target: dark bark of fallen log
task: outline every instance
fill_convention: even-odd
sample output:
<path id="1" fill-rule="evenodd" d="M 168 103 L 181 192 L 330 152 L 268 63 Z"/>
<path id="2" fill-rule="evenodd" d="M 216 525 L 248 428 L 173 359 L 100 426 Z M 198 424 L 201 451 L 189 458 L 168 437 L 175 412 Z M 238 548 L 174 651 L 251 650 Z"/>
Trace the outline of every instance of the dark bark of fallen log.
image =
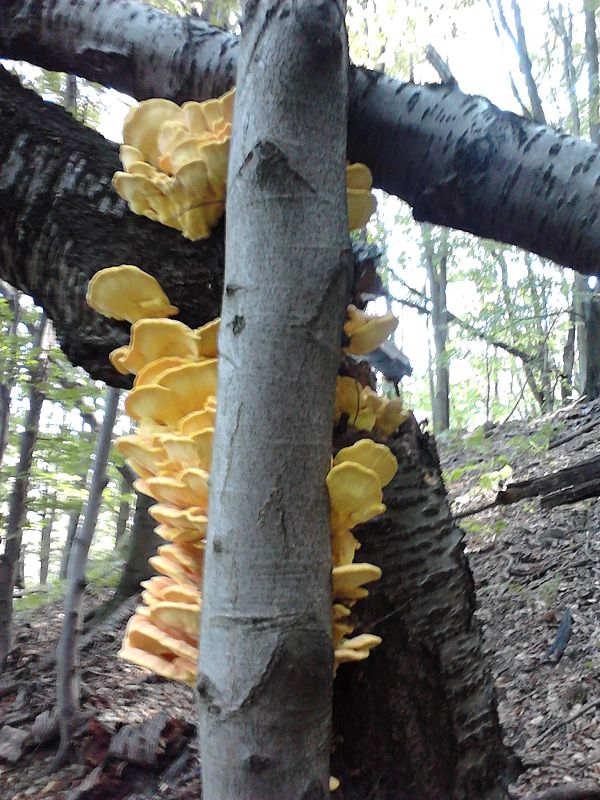
<path id="1" fill-rule="evenodd" d="M 526 796 L 523 800 L 600 800 L 600 785 L 578 784 L 566 784 L 565 786 L 557 787 L 551 789 L 540 794 L 531 794 Z"/>
<path id="2" fill-rule="evenodd" d="M 563 503 L 573 502 L 577 500 L 600 495 L 600 456 L 595 456 L 587 460 L 574 465 L 543 476 L 522 481 L 508 484 L 506 488 L 498 492 L 495 499 L 477 507 L 454 514 L 454 519 L 460 519 L 500 505 L 509 505 L 525 499 L 540 496 L 544 496 L 541 502 L 543 508 L 550 508 Z"/>
<path id="3" fill-rule="evenodd" d="M 542 497 L 540 503 L 542 509 L 549 509 L 562 505 L 577 502 L 582 500 L 600 496 L 600 478 L 599 478 L 576 485 L 567 486 Z"/>

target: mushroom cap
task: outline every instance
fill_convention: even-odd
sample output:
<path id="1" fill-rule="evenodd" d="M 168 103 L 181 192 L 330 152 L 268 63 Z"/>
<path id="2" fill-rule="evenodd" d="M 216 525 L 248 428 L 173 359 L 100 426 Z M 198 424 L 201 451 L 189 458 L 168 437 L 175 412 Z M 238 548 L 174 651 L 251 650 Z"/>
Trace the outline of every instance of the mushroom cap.
<path id="1" fill-rule="evenodd" d="M 354 424 L 354 421 L 358 415 L 360 408 L 361 396 L 362 388 L 359 382 L 353 378 L 348 376 L 337 376 L 336 381 L 335 408 L 334 415 L 334 424 L 337 424 L 342 414 L 346 414 L 350 424 Z"/>
<path id="2" fill-rule="evenodd" d="M 123 140 L 125 144 L 134 147 L 143 153 L 146 160 L 154 165 L 159 156 L 157 136 L 160 127 L 164 122 L 182 120 L 183 116 L 181 108 L 175 103 L 165 99 L 157 98 L 143 101 L 130 110 L 124 122 L 123 129 Z"/>
<path id="3" fill-rule="evenodd" d="M 203 431 L 209 428 L 214 428 L 214 423 L 216 416 L 216 409 L 210 401 L 210 396 L 200 411 L 191 412 L 179 421 L 179 430 L 181 434 L 190 437 Z"/>
<path id="4" fill-rule="evenodd" d="M 366 659 L 370 655 L 370 650 L 382 643 L 381 637 L 369 634 L 362 634 L 350 639 L 343 640 L 340 645 L 334 652 L 334 659 L 336 665 L 343 663 L 359 661 Z"/>
<path id="5" fill-rule="evenodd" d="M 391 335 L 398 325 L 398 320 L 391 312 L 379 317 L 368 315 L 351 304 L 347 307 L 347 320 L 344 326 L 344 333 L 350 337 L 350 344 L 345 348 L 348 353 L 355 355 L 361 355 L 370 352 L 380 345 Z"/>
<path id="6" fill-rule="evenodd" d="M 196 337 L 191 329 L 187 325 L 177 320 L 163 319 L 141 319 L 132 325 L 131 332 L 130 353 L 124 364 L 132 372 L 136 374 L 144 367 L 152 362 L 168 357 L 177 357 L 186 360 L 198 358 L 198 349 Z"/>
<path id="7" fill-rule="evenodd" d="M 216 358 L 218 355 L 217 343 L 220 326 L 221 318 L 219 317 L 194 330 L 194 333 L 198 340 L 198 350 L 200 355 L 207 358 Z"/>
<path id="8" fill-rule="evenodd" d="M 208 397 L 216 395 L 217 387 L 217 359 L 208 359 L 200 362 L 188 363 L 166 370 L 158 379 L 158 385 L 167 388 L 173 393 L 178 409 L 181 409 L 180 418 L 194 411 L 203 409 Z"/>
<path id="9" fill-rule="evenodd" d="M 398 466 L 397 460 L 390 448 L 385 445 L 376 443 L 370 439 L 364 438 L 349 447 L 343 448 L 338 452 L 333 461 L 334 466 L 346 462 L 357 463 L 374 471 L 378 476 L 382 487 L 386 486 L 397 472 Z"/>
<path id="10" fill-rule="evenodd" d="M 180 632 L 190 639 L 197 641 L 199 633 L 200 611 L 200 606 L 197 604 L 185 603 L 170 601 L 164 601 L 156 604 L 150 610 L 150 620 L 157 626 Z"/>
<path id="11" fill-rule="evenodd" d="M 202 467 L 199 450 L 194 440 L 179 433 L 174 432 L 172 433 L 160 434 L 156 436 L 156 441 L 166 454 L 169 464 L 180 471 L 187 467 Z"/>
<path id="12" fill-rule="evenodd" d="M 133 323 L 142 318 L 170 317 L 178 313 L 178 308 L 170 304 L 166 295 L 155 278 L 133 265 L 123 264 L 100 270 L 93 276 L 88 285 L 86 300 L 89 306 L 104 316 Z"/>
<path id="13" fill-rule="evenodd" d="M 364 227 L 376 209 L 377 203 L 375 196 L 370 192 L 372 181 L 372 175 L 368 167 L 360 162 L 346 166 L 347 201 L 349 230 Z"/>
<path id="14" fill-rule="evenodd" d="M 403 405 L 400 398 L 394 398 L 387 403 L 377 415 L 375 425 L 375 432 L 380 436 L 386 438 L 390 437 L 409 416 L 403 409 Z"/>
<path id="15" fill-rule="evenodd" d="M 347 205 L 349 230 L 354 230 L 365 226 L 377 208 L 377 201 L 374 195 L 369 191 L 347 189 Z"/>
<path id="16" fill-rule="evenodd" d="M 151 506 L 149 510 L 150 515 L 158 522 L 166 526 L 189 531 L 196 534 L 199 540 L 205 538 L 207 523 L 206 509 L 200 508 L 190 507 L 182 509 L 165 503 L 161 503 L 156 505 Z"/>
<path id="17" fill-rule="evenodd" d="M 378 580 L 381 576 L 381 569 L 374 565 L 367 563 L 355 563 L 332 568 L 333 597 L 344 600 L 346 598 L 355 599 L 355 591 L 362 588 L 363 584 L 372 582 Z"/>
<path id="18" fill-rule="evenodd" d="M 118 657 L 136 665 L 147 669 L 165 678 L 194 685 L 196 679 L 197 665 L 190 659 L 178 657 L 171 660 L 164 657 L 149 653 L 142 649 L 133 647 L 125 641 L 119 652 Z"/>
<path id="19" fill-rule="evenodd" d="M 334 566 L 338 566 L 352 563 L 356 552 L 361 546 L 358 540 L 352 534 L 350 530 L 346 529 L 338 530 L 332 532 L 331 549 L 332 547 L 332 561 Z"/>
<path id="20" fill-rule="evenodd" d="M 134 387 L 149 384 L 156 384 L 159 376 L 168 369 L 172 368 L 176 366 L 180 366 L 190 360 L 190 358 L 186 358 L 179 356 L 166 356 L 155 360 L 147 364 L 139 371 L 134 380 Z"/>
<path id="21" fill-rule="evenodd" d="M 178 637 L 164 631 L 152 621 L 152 607 L 150 613 L 150 618 L 136 614 L 130 619 L 126 629 L 125 640 L 128 646 L 145 651 L 155 656 L 173 656 L 186 658 L 195 661 L 197 657 L 197 647 Z"/>
<path id="22" fill-rule="evenodd" d="M 331 509 L 331 525 L 334 532 L 345 529 L 351 529 L 356 525 L 363 523 L 384 512 L 386 507 L 382 502 L 382 491 L 379 477 L 373 470 L 352 462 L 344 462 L 332 468 L 326 478 L 329 493 Z"/>
<path id="23" fill-rule="evenodd" d="M 131 466 L 132 461 L 136 466 L 142 466 L 146 472 L 157 475 L 161 468 L 161 464 L 165 461 L 167 456 L 166 452 L 162 447 L 153 445 L 147 438 L 137 434 L 131 434 L 117 439 L 115 446 L 118 452 L 123 455 Z"/>

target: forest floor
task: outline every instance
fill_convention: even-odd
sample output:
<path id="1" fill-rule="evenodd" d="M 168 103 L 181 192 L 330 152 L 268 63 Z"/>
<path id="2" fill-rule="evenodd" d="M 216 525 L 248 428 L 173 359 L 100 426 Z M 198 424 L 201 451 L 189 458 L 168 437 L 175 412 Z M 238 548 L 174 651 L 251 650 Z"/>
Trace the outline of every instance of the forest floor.
<path id="1" fill-rule="evenodd" d="M 460 520 L 480 602 L 477 614 L 484 626 L 487 653 L 496 684 L 500 716 L 507 740 L 527 768 L 511 790 L 512 798 L 534 797 L 551 786 L 586 783 L 600 788 L 600 503 L 595 499 L 543 511 L 537 498 L 492 508 Z M 194 701 L 191 689 L 158 678 L 116 658 L 126 618 L 123 612 L 97 628 L 81 653 L 83 711 L 76 737 L 76 759 L 66 767 L 53 771 L 56 743 L 54 669 L 52 657 L 62 621 L 62 602 L 56 601 L 16 615 L 17 640 L 8 670 L 0 681 L 0 800 L 184 800 L 201 796 L 193 731 Z M 600 454 L 600 402 L 563 411 L 530 423 L 514 422 L 469 434 L 452 433 L 437 443 L 454 513 L 460 513 L 493 500 L 501 480 L 520 480 L 544 474 Z M 549 653 L 561 623 L 570 614 L 571 632 L 561 657 Z M 111 592 L 96 589 L 88 594 L 89 610 L 108 598 Z"/>

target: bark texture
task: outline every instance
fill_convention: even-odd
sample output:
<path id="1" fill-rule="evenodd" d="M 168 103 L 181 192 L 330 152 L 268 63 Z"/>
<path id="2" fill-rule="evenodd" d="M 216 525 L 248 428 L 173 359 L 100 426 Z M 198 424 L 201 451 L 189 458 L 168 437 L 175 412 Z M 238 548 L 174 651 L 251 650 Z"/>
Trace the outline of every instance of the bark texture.
<path id="1" fill-rule="evenodd" d="M 328 799 L 332 671 L 330 527 L 325 477 L 329 466 L 334 379 L 339 365 L 342 324 L 351 286 L 352 260 L 347 226 L 345 188 L 347 61 L 343 3 L 315 0 L 247 2 L 240 52 L 240 79 L 236 101 L 228 187 L 227 260 L 220 340 L 219 397 L 212 470 L 198 684 L 204 800 L 273 800 Z"/>
<path id="2" fill-rule="evenodd" d="M 508 780 L 514 778 L 512 760 L 502 743 L 492 682 L 482 654 L 482 631 L 474 616 L 476 606 L 473 581 L 464 553 L 461 529 L 452 521 L 435 447 L 412 419 L 392 445 L 399 461 L 399 471 L 384 492 L 387 514 L 356 530 L 361 543 L 360 558 L 381 566 L 384 575 L 358 609 L 363 631 L 381 635 L 384 641 L 363 664 L 340 666 L 334 685 L 334 749 L 331 772 L 342 780 L 338 800 L 499 800 L 505 797 Z"/>
<path id="3" fill-rule="evenodd" d="M 6 527 L 4 552 L 0 557 L 0 673 L 4 670 L 7 656 L 13 644 L 13 589 L 21 555 L 22 525 L 27 503 L 27 498 L 33 454 L 39 431 L 39 424 L 42 408 L 45 398 L 43 387 L 47 372 L 47 361 L 42 350 L 48 323 L 46 317 L 42 315 L 34 337 L 33 348 L 40 353 L 38 362 L 31 372 L 28 396 L 28 408 L 23 431 L 20 438 L 19 455 L 14 482 L 9 500 L 8 517 Z"/>
<path id="4" fill-rule="evenodd" d="M 149 508 L 155 501 L 147 496 L 136 492 L 136 503 L 129 541 L 127 559 L 118 585 L 114 597 L 110 600 L 111 608 L 119 604 L 139 591 L 141 581 L 148 579 L 155 573 L 148 563 L 148 559 L 155 554 L 158 546 L 165 543 L 154 531 L 155 523 L 149 513 Z"/>
<path id="5" fill-rule="evenodd" d="M 79 709 L 80 683 L 78 656 L 78 640 L 80 635 L 83 599 L 86 585 L 85 574 L 89 550 L 96 527 L 103 493 L 107 483 L 106 471 L 114 426 L 118 409 L 119 391 L 110 387 L 106 394 L 104 417 L 98 437 L 92 477 L 82 524 L 73 541 L 68 564 L 63 628 L 57 649 L 56 667 L 57 671 L 57 711 L 59 720 L 60 746 L 56 759 L 56 766 L 63 764 L 69 754 L 75 718 Z"/>
<path id="6" fill-rule="evenodd" d="M 128 342 L 130 326 L 100 317 L 86 305 L 85 295 L 89 278 L 102 267 L 131 262 L 157 277 L 171 299 L 182 310 L 179 318 L 195 327 L 217 316 L 222 289 L 223 251 L 222 231 L 205 242 L 189 243 L 179 233 L 131 213 L 111 187 L 112 174 L 121 167 L 116 146 L 74 120 L 65 110 L 43 101 L 34 93 L 22 88 L 17 80 L 0 67 L 0 104 L 3 124 L 0 129 L 0 276 L 35 299 L 53 321 L 61 347 L 74 364 L 83 366 L 93 377 L 118 386 L 128 385 L 128 378 L 115 372 L 107 359 L 110 350 Z"/>
<path id="7" fill-rule="evenodd" d="M 597 188 L 600 183 L 600 159 L 595 145 L 501 110 L 484 98 L 464 94 L 454 82 L 421 85 L 401 82 L 360 67 L 353 69 L 350 91 L 348 158 L 369 164 L 376 186 L 409 202 L 417 219 L 456 228 L 481 236 L 515 244 L 562 264 L 593 275 L 598 271 L 596 255 L 600 246 L 600 219 Z M 202 19 L 176 17 L 134 0 L 9 0 L 0 32 L 0 56 L 27 60 L 50 69 L 72 72 L 142 99 L 152 96 L 169 97 L 180 102 L 219 94 L 235 82 L 238 49 L 235 35 L 215 28 Z"/>

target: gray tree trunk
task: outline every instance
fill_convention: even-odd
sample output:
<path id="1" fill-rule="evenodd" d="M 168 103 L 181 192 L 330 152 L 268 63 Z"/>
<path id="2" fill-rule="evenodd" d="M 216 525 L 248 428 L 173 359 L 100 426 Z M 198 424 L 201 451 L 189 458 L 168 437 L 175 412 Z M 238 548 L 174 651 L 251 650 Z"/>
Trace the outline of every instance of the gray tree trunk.
<path id="1" fill-rule="evenodd" d="M 121 494 L 121 500 L 119 506 L 115 527 L 115 533 L 114 548 L 117 549 L 126 533 L 130 515 L 131 505 L 129 498 L 130 484 L 126 477 L 122 476 L 120 488 Z"/>
<path id="2" fill-rule="evenodd" d="M 492 680 L 484 658 L 481 627 L 475 617 L 476 602 L 473 581 L 464 552 L 463 531 L 453 523 L 433 441 L 411 419 L 392 444 L 399 462 L 399 471 L 383 492 L 388 511 L 381 517 L 357 529 L 361 559 L 382 565 L 383 578 L 369 588 L 370 596 L 360 607 L 361 630 L 382 636 L 383 642 L 364 663 L 340 667 L 334 685 L 334 746 L 331 772 L 343 781 L 337 796 L 341 800 L 499 800 L 507 797 L 507 784 L 516 777 L 517 764 L 503 744 Z"/>
<path id="3" fill-rule="evenodd" d="M 464 95 L 456 84 L 422 85 L 400 82 L 360 67 L 351 72 L 348 142 L 349 159 L 369 164 L 377 187 L 406 200 L 412 206 L 415 218 L 517 245 L 575 269 L 595 273 L 600 242 L 600 216 L 595 182 L 600 176 L 600 163 L 597 146 L 501 110 L 484 98 Z M 238 49 L 235 35 L 215 28 L 198 17 L 182 18 L 133 0 L 54 0 L 7 0 L 0 36 L 0 56 L 27 60 L 47 68 L 75 73 L 142 99 L 161 95 L 181 102 L 220 94 L 234 84 Z"/>
<path id="4" fill-rule="evenodd" d="M 148 579 L 155 573 L 148 563 L 148 559 L 155 554 L 158 546 L 165 543 L 154 531 L 155 522 L 149 514 L 149 508 L 155 501 L 143 494 L 136 493 L 136 503 L 129 541 L 127 559 L 111 605 L 118 604 L 139 591 L 141 581 Z"/>
<path id="5" fill-rule="evenodd" d="M 328 799 L 332 681 L 330 525 L 325 477 L 330 463 L 334 382 L 339 365 L 342 325 L 352 280 L 345 193 L 347 55 L 343 3 L 300 0 L 281 9 L 278 1 L 246 2 L 228 181 L 226 270 L 220 341 L 219 397 L 212 468 L 199 671 L 200 731 L 204 800 Z"/>
<path id="6" fill-rule="evenodd" d="M 79 709 L 80 683 L 78 656 L 78 640 L 80 635 L 82 606 L 86 583 L 85 572 L 89 550 L 96 527 L 104 489 L 107 483 L 106 472 L 115 421 L 118 409 L 119 390 L 110 387 L 106 393 L 104 417 L 97 441 L 92 478 L 82 524 L 74 539 L 68 564 L 67 583 L 63 628 L 57 650 L 56 664 L 57 670 L 57 706 L 60 734 L 60 746 L 56 759 L 56 765 L 63 764 L 69 754 L 75 717 Z"/>
<path id="7" fill-rule="evenodd" d="M 434 358 L 435 370 L 435 386 L 432 409 L 433 426 L 436 433 L 446 430 L 450 427 L 450 400 L 449 355 L 446 348 L 448 333 L 448 317 L 446 297 L 447 285 L 448 230 L 442 230 L 437 248 L 434 243 L 430 227 L 422 225 L 422 239 L 431 299 L 431 317 L 435 350 Z"/>
<path id="8" fill-rule="evenodd" d="M 40 585 L 45 586 L 47 583 L 50 559 L 52 531 L 56 516 L 56 496 L 52 494 L 52 498 L 48 498 L 49 507 L 47 507 L 44 521 L 41 532 L 40 547 L 40 577 L 39 579 Z"/>
<path id="9" fill-rule="evenodd" d="M 8 331 L 7 345 L 8 344 L 6 356 L 1 366 L 0 393 L 0 470 L 3 464 L 6 448 L 8 444 L 10 425 L 11 392 L 15 384 L 18 353 L 17 331 L 21 316 L 20 293 L 7 285 L 2 287 L 2 293 L 9 304 L 12 313 Z"/>
<path id="10" fill-rule="evenodd" d="M 27 502 L 27 497 L 33 454 L 39 431 L 40 416 L 45 397 L 43 386 L 47 372 L 47 361 L 43 349 L 48 323 L 46 317 L 42 315 L 37 328 L 33 345 L 35 350 L 39 351 L 38 363 L 31 369 L 28 396 L 28 409 L 23 432 L 20 439 L 19 458 L 16 469 L 15 478 L 9 501 L 8 519 L 6 528 L 4 553 L 0 557 L 0 673 L 5 669 L 7 655 L 13 644 L 13 589 L 20 556 L 22 536 L 22 524 Z"/>

